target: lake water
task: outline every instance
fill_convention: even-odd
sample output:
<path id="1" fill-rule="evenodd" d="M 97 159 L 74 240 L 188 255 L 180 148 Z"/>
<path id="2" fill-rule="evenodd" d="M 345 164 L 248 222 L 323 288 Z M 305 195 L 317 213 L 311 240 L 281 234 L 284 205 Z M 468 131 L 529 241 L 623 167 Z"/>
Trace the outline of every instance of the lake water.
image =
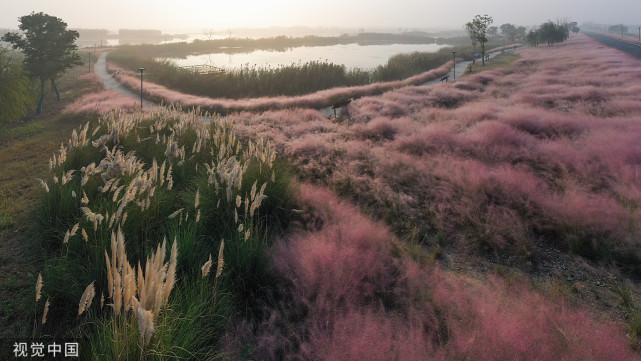
<path id="1" fill-rule="evenodd" d="M 348 68 L 372 69 L 387 62 L 388 58 L 398 53 L 425 52 L 435 52 L 448 45 L 430 44 L 403 44 L 381 45 L 368 45 L 349 44 L 341 45 L 291 48 L 285 51 L 270 51 L 260 50 L 247 53 L 240 53 L 230 54 L 218 53 L 195 55 L 191 55 L 184 58 L 157 58 L 161 60 L 169 60 L 174 62 L 179 66 L 209 65 L 221 68 L 237 68 L 247 64 L 251 66 L 255 65 L 259 67 L 276 67 L 311 61 L 325 61 L 344 65 Z"/>

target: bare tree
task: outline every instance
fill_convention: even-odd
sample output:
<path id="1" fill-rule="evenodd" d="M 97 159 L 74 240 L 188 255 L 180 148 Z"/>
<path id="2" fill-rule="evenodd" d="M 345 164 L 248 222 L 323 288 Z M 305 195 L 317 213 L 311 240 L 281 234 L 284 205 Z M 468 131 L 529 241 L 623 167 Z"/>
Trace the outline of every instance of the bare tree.
<path id="1" fill-rule="evenodd" d="M 212 40 L 213 37 L 215 33 L 214 29 L 209 28 L 204 30 L 203 33 L 207 38 L 207 40 Z"/>

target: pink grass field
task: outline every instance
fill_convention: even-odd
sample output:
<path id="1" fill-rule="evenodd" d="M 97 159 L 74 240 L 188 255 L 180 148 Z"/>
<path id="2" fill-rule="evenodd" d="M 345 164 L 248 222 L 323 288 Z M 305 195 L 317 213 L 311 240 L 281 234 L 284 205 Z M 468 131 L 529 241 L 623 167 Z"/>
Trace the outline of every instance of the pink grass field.
<path id="1" fill-rule="evenodd" d="M 76 113 L 90 113 L 101 114 L 117 108 L 127 112 L 132 112 L 140 108 L 140 103 L 135 100 L 120 93 L 109 90 L 103 90 L 96 93 L 90 93 L 83 96 L 65 108 L 63 112 Z"/>
<path id="2" fill-rule="evenodd" d="M 582 34 L 560 45 L 519 50 L 520 59 L 505 68 L 463 77 L 454 82 L 432 86 L 409 86 L 353 101 L 340 119 L 328 120 L 311 108 L 327 105 L 332 97 L 383 91 L 375 85 L 353 89 L 334 89 L 300 97 L 241 100 L 220 100 L 186 96 L 149 83 L 146 89 L 150 97 L 215 111 L 252 110 L 229 115 L 242 137 L 268 137 L 293 166 L 298 177 L 309 183 L 300 186 L 299 201 L 308 216 L 293 235 L 277 240 L 270 253 L 274 267 L 286 285 L 281 303 L 267 307 L 268 317 L 262 323 L 231 322 L 224 343 L 231 359 L 243 359 L 242 351 L 250 344 L 255 360 L 639 360 L 621 322 L 557 295 L 534 289 L 526 279 L 458 273 L 436 263 L 414 261 L 407 242 L 437 243 L 467 255 L 505 254 L 525 265 L 537 266 L 543 249 L 550 246 L 616 265 L 627 272 L 639 275 L 640 247 L 641 154 L 641 61 L 606 47 Z M 135 88 L 137 79 L 121 72 L 121 80 Z M 284 108 L 254 113 L 267 107 Z"/>
<path id="3" fill-rule="evenodd" d="M 132 112 L 139 109 L 139 101 L 136 107 L 136 100 L 117 92 L 102 89 L 102 82 L 98 75 L 92 72 L 81 75 L 76 80 L 84 82 L 90 85 L 84 89 L 85 94 L 72 103 L 66 106 L 63 112 L 68 113 L 84 113 L 103 114 L 115 108 L 128 112 Z M 96 90 L 98 88 L 101 90 Z"/>
<path id="4" fill-rule="evenodd" d="M 254 330 L 246 323 L 233 323 L 226 342 L 232 360 L 238 358 L 236 351 L 246 344 L 254 344 L 253 357 L 263 360 L 279 360 L 284 354 L 288 360 L 527 360 L 637 360 L 623 332 L 616 324 L 594 318 L 587 311 L 566 305 L 562 298 L 544 297 L 518 282 L 507 282 L 495 277 L 483 281 L 441 270 L 437 267 L 422 267 L 410 258 L 386 227 L 370 220 L 326 189 L 304 183 L 300 188 L 299 202 L 312 215 L 305 220 L 306 227 L 288 238 L 280 240 L 272 253 L 276 270 L 290 285 L 285 303 L 267 310 L 271 316 Z"/>
<path id="5" fill-rule="evenodd" d="M 584 35 L 578 35 L 559 45 L 518 50 L 521 58 L 508 67 L 467 76 L 448 84 L 408 87 L 388 92 L 379 97 L 364 97 L 353 102 L 339 121 L 327 120 L 313 110 L 274 110 L 259 114 L 243 113 L 231 115 L 246 136 L 261 136 L 271 139 L 293 163 L 302 178 L 325 184 L 364 207 L 368 213 L 385 220 L 397 234 L 437 234 L 441 243 L 472 251 L 499 251 L 537 263 L 537 245 L 545 243 L 595 259 L 612 259 L 635 272 L 641 253 L 639 239 L 641 219 L 638 207 L 641 200 L 641 61 L 603 45 Z"/>

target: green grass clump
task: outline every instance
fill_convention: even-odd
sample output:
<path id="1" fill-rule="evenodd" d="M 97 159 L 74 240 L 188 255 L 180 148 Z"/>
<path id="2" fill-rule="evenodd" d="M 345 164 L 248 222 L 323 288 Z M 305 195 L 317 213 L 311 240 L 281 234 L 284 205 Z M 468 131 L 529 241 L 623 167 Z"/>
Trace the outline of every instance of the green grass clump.
<path id="1" fill-rule="evenodd" d="M 220 356 L 220 344 L 227 321 L 231 315 L 259 316 L 261 305 L 272 295 L 277 281 L 271 270 L 266 253 L 267 242 L 288 224 L 293 204 L 290 176 L 286 166 L 278 160 L 269 143 L 260 140 L 243 144 L 236 137 L 231 121 L 215 117 L 206 125 L 197 111 L 188 114 L 162 107 L 150 114 L 125 114 L 115 111 L 74 131 L 71 138 L 50 160 L 52 175 L 40 183 L 44 190 L 36 221 L 44 252 L 43 293 L 50 302 L 46 323 L 35 326 L 34 333 L 86 338 L 90 343 L 81 348 L 83 359 L 212 359 Z M 42 312 L 41 300 L 36 307 L 36 320 Z"/>

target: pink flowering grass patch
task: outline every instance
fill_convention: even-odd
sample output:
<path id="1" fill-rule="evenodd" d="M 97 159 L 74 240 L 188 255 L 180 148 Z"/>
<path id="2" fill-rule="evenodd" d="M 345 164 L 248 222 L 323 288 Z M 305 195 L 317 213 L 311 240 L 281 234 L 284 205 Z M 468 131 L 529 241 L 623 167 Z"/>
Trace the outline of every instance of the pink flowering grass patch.
<path id="1" fill-rule="evenodd" d="M 562 298 L 539 294 L 521 282 L 507 282 L 493 276 L 484 281 L 440 270 L 439 266 L 419 266 L 395 239 L 387 228 L 363 216 L 352 206 L 340 200 L 328 190 L 304 183 L 300 187 L 299 202 L 303 209 L 302 228 L 289 238 L 278 240 L 271 253 L 275 269 L 286 285 L 282 303 L 266 308 L 267 316 L 260 324 L 233 323 L 225 340 L 231 359 L 242 358 L 238 350 L 250 344 L 251 358 L 265 360 L 290 359 L 343 360 L 455 360 L 471 358 L 481 360 L 591 360 L 630 360 L 638 358 L 630 349 L 623 331 L 614 323 L 605 319 L 597 320 L 587 311 L 566 305 Z"/>
<path id="2" fill-rule="evenodd" d="M 110 90 L 103 90 L 99 92 L 87 94 L 83 96 L 67 106 L 64 110 L 64 112 L 73 113 L 91 113 L 100 114 L 105 113 L 115 108 L 121 109 L 127 112 L 132 112 L 136 110 L 140 107 L 136 100 L 121 94 Z"/>
<path id="3" fill-rule="evenodd" d="M 379 97 L 364 97 L 351 102 L 341 120 L 328 120 L 314 116 L 308 111 L 266 112 L 260 115 L 246 113 L 242 118 L 241 133 L 270 135 L 297 168 L 303 178 L 323 182 L 385 221 L 400 235 L 416 234 L 437 235 L 439 242 L 470 250 L 499 250 L 508 254 L 536 258 L 537 246 L 541 241 L 594 258 L 632 263 L 640 261 L 637 223 L 640 217 L 639 157 L 641 102 L 640 97 L 641 61 L 610 48 L 598 47 L 594 40 L 579 34 L 561 45 L 517 50 L 521 57 L 507 68 L 474 74 L 462 80 L 475 86 L 457 89 L 456 83 L 407 87 L 388 92 Z M 612 66 L 620 67 L 622 74 L 609 71 Z M 598 208 L 608 208 L 599 216 Z"/>

